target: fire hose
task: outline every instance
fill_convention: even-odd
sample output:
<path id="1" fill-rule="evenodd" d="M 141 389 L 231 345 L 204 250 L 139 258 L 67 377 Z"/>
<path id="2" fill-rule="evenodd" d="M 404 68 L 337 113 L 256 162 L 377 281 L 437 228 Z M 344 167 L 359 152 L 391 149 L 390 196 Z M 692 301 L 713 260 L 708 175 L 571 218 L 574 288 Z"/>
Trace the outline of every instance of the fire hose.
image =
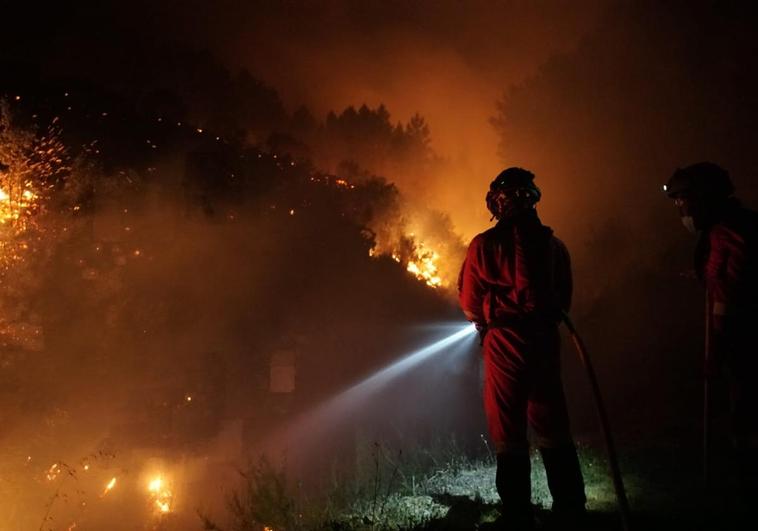
<path id="1" fill-rule="evenodd" d="M 630 531 L 630 509 L 620 469 L 615 445 L 613 439 L 608 418 L 594 369 L 585 346 L 568 314 L 564 312 L 563 319 L 569 332 L 581 362 L 585 369 L 589 380 L 600 424 L 602 429 L 611 476 L 613 483 L 623 530 Z"/>
<path id="2" fill-rule="evenodd" d="M 710 385 L 711 381 L 710 367 L 712 363 L 711 339 L 712 319 L 712 314 L 710 304 L 710 294 L 706 289 L 705 302 L 705 334 L 703 396 L 703 453 L 702 457 L 703 461 L 702 465 L 703 471 L 703 488 L 706 493 L 706 500 L 710 484 L 710 455 L 711 429 L 710 425 L 711 415 Z"/>

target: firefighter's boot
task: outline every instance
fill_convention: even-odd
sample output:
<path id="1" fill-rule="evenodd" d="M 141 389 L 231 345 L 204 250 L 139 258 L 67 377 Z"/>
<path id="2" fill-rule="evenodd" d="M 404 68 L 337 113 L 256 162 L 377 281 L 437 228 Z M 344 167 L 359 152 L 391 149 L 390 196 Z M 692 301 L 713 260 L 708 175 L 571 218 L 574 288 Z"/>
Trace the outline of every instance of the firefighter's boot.
<path id="1" fill-rule="evenodd" d="M 497 455 L 496 487 L 502 503 L 501 517 L 498 521 L 504 529 L 519 531 L 530 531 L 534 529 L 534 518 L 531 500 L 531 464 L 528 452 L 522 453 L 502 453 Z"/>
<path id="2" fill-rule="evenodd" d="M 561 447 L 540 449 L 541 454 L 546 473 L 549 490 L 553 499 L 552 512 L 550 520 L 553 528 L 558 529 L 571 529 L 578 528 L 586 519 L 586 499 L 582 474 L 576 450 L 573 444 Z"/>

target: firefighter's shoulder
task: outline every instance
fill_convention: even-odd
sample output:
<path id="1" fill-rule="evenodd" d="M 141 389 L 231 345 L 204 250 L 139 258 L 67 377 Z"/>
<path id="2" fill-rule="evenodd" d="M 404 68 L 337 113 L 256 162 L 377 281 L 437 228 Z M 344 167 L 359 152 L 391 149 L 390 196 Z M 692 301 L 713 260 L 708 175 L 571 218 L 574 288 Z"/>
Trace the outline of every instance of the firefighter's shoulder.
<path id="1" fill-rule="evenodd" d="M 710 228 L 708 235 L 709 244 L 712 251 L 719 252 L 735 252 L 744 250 L 748 242 L 752 242 L 756 239 L 750 236 L 755 232 L 743 223 L 737 223 L 729 221 L 717 223 Z"/>
<path id="2" fill-rule="evenodd" d="M 481 262 L 484 258 L 485 255 L 489 253 L 488 249 L 491 247 L 492 238 L 489 234 L 490 230 L 478 234 L 473 238 L 469 244 L 466 255 L 466 262 L 470 265 Z"/>
<path id="3" fill-rule="evenodd" d="M 551 240 L 553 248 L 556 252 L 567 257 L 571 254 L 569 253 L 568 248 L 564 242 L 559 238 L 553 234 L 551 236 Z"/>
<path id="4" fill-rule="evenodd" d="M 469 245 L 470 250 L 481 247 L 489 238 L 488 234 L 492 229 L 488 230 L 480 233 L 473 237 Z"/>
<path id="5" fill-rule="evenodd" d="M 496 225 L 480 233 L 472 239 L 472 244 L 476 241 L 480 245 L 490 241 L 496 240 L 502 238 L 503 231 L 499 229 L 497 225 Z"/>

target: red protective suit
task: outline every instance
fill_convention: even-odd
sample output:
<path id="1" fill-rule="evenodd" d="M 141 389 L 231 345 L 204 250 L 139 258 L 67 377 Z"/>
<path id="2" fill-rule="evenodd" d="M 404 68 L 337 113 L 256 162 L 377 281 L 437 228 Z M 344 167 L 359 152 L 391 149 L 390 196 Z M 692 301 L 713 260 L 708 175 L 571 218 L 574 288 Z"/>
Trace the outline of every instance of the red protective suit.
<path id="1" fill-rule="evenodd" d="M 758 326 L 758 213 L 742 208 L 734 201 L 722 214 L 719 221 L 702 233 L 696 253 L 696 267 L 708 290 L 712 326 L 711 335 L 712 341 L 711 350 L 717 361 L 727 372 L 731 406 L 732 436 L 737 449 L 758 448 L 758 387 L 755 382 L 758 374 L 758 355 L 755 344 L 755 331 Z"/>
<path id="2" fill-rule="evenodd" d="M 483 342 L 485 370 L 484 402 L 490 435 L 498 453 L 519 453 L 527 450 L 527 423 L 531 426 L 537 437 L 537 445 L 544 448 L 563 447 L 572 444 L 560 370 L 560 343 L 558 329 L 561 312 L 569 309 L 572 291 L 572 279 L 568 250 L 533 213 L 516 221 L 500 221 L 497 226 L 475 237 L 471 243 L 459 278 L 460 303 L 467 318 L 478 325 L 487 325 L 488 331 Z"/>

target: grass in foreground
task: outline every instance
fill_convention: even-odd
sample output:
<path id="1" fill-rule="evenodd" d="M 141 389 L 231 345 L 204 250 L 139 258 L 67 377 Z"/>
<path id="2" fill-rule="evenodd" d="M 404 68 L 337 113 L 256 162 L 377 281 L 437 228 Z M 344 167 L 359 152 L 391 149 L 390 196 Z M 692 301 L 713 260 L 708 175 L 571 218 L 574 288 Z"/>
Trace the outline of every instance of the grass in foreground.
<path id="1" fill-rule="evenodd" d="M 499 515 L 497 494 L 494 483 L 495 467 L 491 457 L 471 459 L 449 452 L 443 458 L 428 451 L 406 456 L 375 444 L 349 475 L 334 473 L 331 484 L 320 496 L 307 496 L 299 485 L 288 483 L 283 471 L 264 460 L 253 465 L 244 475 L 244 482 L 231 499 L 229 522 L 222 527 L 204 517 L 205 530 L 239 531 L 286 530 L 333 530 L 356 531 L 381 530 L 414 531 L 490 529 Z M 687 466 L 690 456 L 678 449 L 657 448 L 624 453 L 628 457 L 622 464 L 636 528 L 650 530 L 695 529 L 729 529 L 740 521 L 728 489 L 715 493 L 705 505 L 697 481 L 697 466 Z M 591 516 L 586 530 L 620 530 L 613 488 L 603 455 L 588 447 L 580 447 L 580 454 Z M 551 500 L 539 454 L 532 455 L 533 502 L 537 510 L 538 522 L 546 519 Z M 717 524 L 708 523 L 706 509 Z"/>

